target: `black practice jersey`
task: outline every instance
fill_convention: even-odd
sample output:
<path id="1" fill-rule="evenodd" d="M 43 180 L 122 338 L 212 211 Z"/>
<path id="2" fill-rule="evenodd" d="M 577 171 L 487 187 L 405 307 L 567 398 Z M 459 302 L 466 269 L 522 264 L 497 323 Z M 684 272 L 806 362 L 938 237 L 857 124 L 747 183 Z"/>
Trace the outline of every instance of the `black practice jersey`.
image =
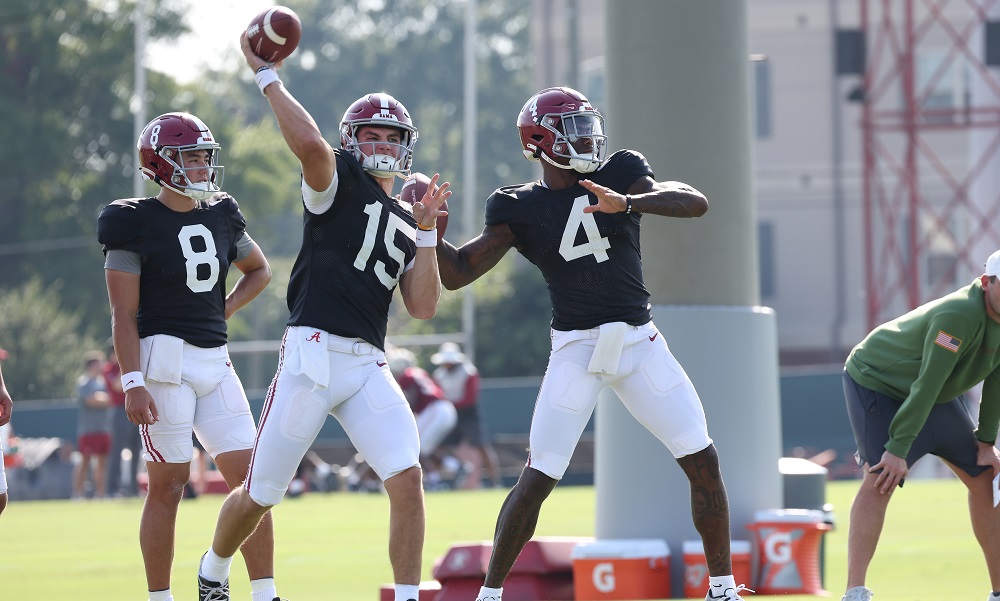
<path id="1" fill-rule="evenodd" d="M 486 225 L 506 224 L 517 238 L 518 251 L 541 270 L 548 287 L 552 308 L 552 328 L 563 331 L 593 328 L 605 323 L 620 321 L 640 326 L 651 319 L 649 294 L 644 285 L 641 262 L 639 234 L 641 215 L 637 213 L 583 213 L 583 206 L 596 203 L 596 198 L 579 184 L 560 190 L 552 190 L 537 182 L 499 188 L 488 199 L 486 209 Z M 587 179 L 623 194 L 632 183 L 644 176 L 654 176 L 645 158 L 639 152 L 624 150 L 615 153 L 596 171 L 587 175 Z"/>
<path id="2" fill-rule="evenodd" d="M 314 327 L 342 337 L 363 339 L 381 349 L 384 345 L 389 307 L 396 286 L 405 266 L 414 259 L 416 224 L 410 207 L 387 195 L 374 178 L 365 173 L 354 156 L 335 149 L 338 186 L 332 206 L 320 215 L 304 209 L 304 228 L 302 245 L 291 274 L 287 298 L 290 315 L 288 325 Z"/>
<path id="3" fill-rule="evenodd" d="M 245 234 L 245 220 L 234 198 L 221 192 L 206 201 L 199 201 L 193 210 L 184 213 L 171 210 L 155 198 L 116 200 L 103 209 L 98 219 L 98 239 L 106 253 L 111 250 L 123 250 L 137 253 L 141 260 L 139 309 L 137 319 L 140 338 L 163 333 L 180 338 L 195 346 L 211 349 L 226 344 L 227 332 L 225 317 L 226 283 L 229 267 L 237 255 L 237 241 Z"/>

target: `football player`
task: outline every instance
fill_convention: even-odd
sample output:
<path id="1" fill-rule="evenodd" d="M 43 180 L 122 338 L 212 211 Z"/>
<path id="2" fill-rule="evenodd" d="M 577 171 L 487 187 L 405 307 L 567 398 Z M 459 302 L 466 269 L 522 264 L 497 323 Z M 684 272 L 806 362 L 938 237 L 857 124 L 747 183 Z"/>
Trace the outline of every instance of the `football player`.
<path id="1" fill-rule="evenodd" d="M 455 427 L 458 421 L 458 413 L 453 403 L 446 398 L 444 392 L 427 371 L 418 366 L 415 355 L 408 349 L 390 346 L 385 350 L 389 369 L 407 400 L 414 414 L 420 441 L 420 453 L 426 489 L 439 489 L 442 485 L 442 468 L 461 479 L 465 474 L 464 465 L 441 448 L 442 443 Z M 457 489 L 460 483 L 454 483 Z"/>
<path id="2" fill-rule="evenodd" d="M 256 431 L 246 395 L 228 354 L 226 320 L 258 295 L 271 279 L 270 267 L 263 253 L 247 233 L 244 218 L 235 199 L 221 191 L 223 168 L 219 163 L 220 147 L 207 126 L 194 115 L 174 112 L 155 117 L 137 139 L 141 173 L 161 187 L 156 197 L 115 200 L 100 213 L 97 233 L 106 255 L 105 270 L 112 317 L 114 349 L 120 364 L 128 419 L 140 428 L 148 476 L 148 488 L 139 528 L 150 601 L 171 601 L 170 578 L 177 510 L 190 473 L 193 431 L 214 460 L 231 489 L 245 478 Z M 277 597 L 273 579 L 273 533 L 269 515 L 243 550 L 256 601 L 270 601 Z M 227 295 L 227 274 L 233 265 L 244 274 Z"/>
<path id="3" fill-rule="evenodd" d="M 2 371 L 0 371 L 0 428 L 9 423 L 13 407 L 13 402 L 6 388 L 3 377 Z M 0 443 L 0 514 L 6 507 L 8 498 L 6 477 L 3 459 L 3 445 Z"/>
<path id="4" fill-rule="evenodd" d="M 606 139 L 603 116 L 576 90 L 563 87 L 545 89 L 529 98 L 516 120 L 525 157 L 542 164 L 543 180 L 500 188 L 487 199 L 485 228 L 479 236 L 457 249 L 444 240 L 437 247 L 443 285 L 450 290 L 467 285 L 495 266 L 512 247 L 541 269 L 549 289 L 552 306 L 552 352 L 531 421 L 528 462 L 503 505 L 497 521 L 493 551 L 479 601 L 500 601 L 503 583 L 521 549 L 533 533 L 542 504 L 564 474 L 603 387 L 610 385 L 633 415 L 667 446 L 689 479 L 694 523 L 703 540 L 710 574 L 710 599 L 740 600 L 731 565 L 729 507 L 716 452 L 697 393 L 653 323 L 641 266 L 639 227 L 643 214 L 698 218 L 709 209 L 705 196 L 687 184 L 654 180 L 652 170 L 640 152 L 621 149 L 605 160 Z"/>
<path id="5" fill-rule="evenodd" d="M 268 508 L 280 503 L 299 465 L 330 413 L 336 417 L 362 456 L 382 480 L 390 502 L 389 557 L 394 576 L 396 601 L 418 599 L 425 521 L 418 434 L 412 412 L 389 371 L 384 353 L 389 306 L 397 285 L 409 314 L 425 320 L 435 315 L 441 287 L 435 253 L 437 217 L 447 214 L 438 208 L 450 195 L 447 182 L 438 187 L 435 174 L 422 200 L 408 206 L 392 196 L 395 178 L 409 174 L 417 131 L 404 105 L 385 92 L 366 94 L 349 106 L 340 123 L 340 149 L 331 148 L 311 116 L 281 83 L 275 68 L 254 54 L 244 33 L 240 45 L 257 84 L 272 109 L 285 142 L 301 163 L 304 228 L 302 246 L 292 269 L 287 296 L 290 312 L 276 374 L 265 401 L 249 472 L 244 485 L 231 494 L 222 507 L 211 548 L 200 563 L 199 584 L 213 591 L 201 600 L 227 598 L 228 574 L 233 555 Z"/>

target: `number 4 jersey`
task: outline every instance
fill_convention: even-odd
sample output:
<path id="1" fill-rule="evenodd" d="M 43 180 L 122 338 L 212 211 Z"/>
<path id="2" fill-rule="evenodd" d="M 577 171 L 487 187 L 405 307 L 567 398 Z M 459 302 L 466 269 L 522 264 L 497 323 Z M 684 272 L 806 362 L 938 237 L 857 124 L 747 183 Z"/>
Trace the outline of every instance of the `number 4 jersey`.
<path id="1" fill-rule="evenodd" d="M 140 262 L 140 299 L 137 321 L 140 338 L 158 334 L 166 334 L 180 338 L 195 346 L 211 349 L 226 344 L 225 300 L 227 275 L 231 263 L 238 258 L 237 243 L 245 239 L 245 220 L 235 200 L 227 194 L 218 194 L 206 201 L 199 201 L 193 210 L 185 212 L 171 210 L 154 198 L 116 200 L 103 209 L 98 219 L 98 239 L 107 255 L 110 251 L 123 250 L 135 254 Z"/>
<path id="2" fill-rule="evenodd" d="M 553 190 L 537 182 L 499 188 L 487 200 L 486 221 L 487 226 L 506 224 L 517 239 L 518 251 L 540 269 L 547 284 L 553 309 L 552 328 L 563 331 L 594 328 L 602 324 L 618 321 L 640 326 L 651 320 L 649 294 L 644 285 L 641 262 L 639 232 L 641 215 L 637 213 L 584 213 L 582 208 L 597 201 L 579 183 L 565 189 Z M 645 158 L 636 151 L 621 150 L 615 153 L 587 179 L 623 194 L 632 183 L 641 178 L 653 174 Z"/>

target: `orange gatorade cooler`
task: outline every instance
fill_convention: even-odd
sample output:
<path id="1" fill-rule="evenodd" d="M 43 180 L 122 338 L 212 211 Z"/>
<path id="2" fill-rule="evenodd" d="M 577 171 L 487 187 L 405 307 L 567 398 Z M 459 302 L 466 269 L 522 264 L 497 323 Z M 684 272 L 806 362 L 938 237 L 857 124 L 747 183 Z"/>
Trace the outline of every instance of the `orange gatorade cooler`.
<path id="1" fill-rule="evenodd" d="M 684 598 L 703 598 L 708 590 L 709 584 L 709 575 L 702 540 L 683 541 L 684 583 Z M 731 545 L 731 555 L 734 579 L 737 585 L 744 584 L 748 588 L 752 588 L 752 545 L 750 541 L 742 540 L 732 540 Z"/>
<path id="2" fill-rule="evenodd" d="M 822 511 L 798 509 L 772 509 L 755 512 L 755 523 L 747 527 L 755 533 L 758 556 L 758 576 L 753 587 L 758 594 L 803 594 L 824 595 L 829 594 L 822 588 L 819 566 L 819 549 L 824 532 L 831 529 Z"/>
<path id="3" fill-rule="evenodd" d="M 670 554 L 666 541 L 657 539 L 610 539 L 578 544 L 572 552 L 575 601 L 658 599 L 671 597 L 669 560 Z"/>

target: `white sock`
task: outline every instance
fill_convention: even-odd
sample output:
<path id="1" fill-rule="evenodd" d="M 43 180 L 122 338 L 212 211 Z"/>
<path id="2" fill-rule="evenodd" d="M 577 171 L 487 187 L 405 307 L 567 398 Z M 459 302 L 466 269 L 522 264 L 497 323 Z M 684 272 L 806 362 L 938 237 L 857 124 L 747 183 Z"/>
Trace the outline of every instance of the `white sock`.
<path id="1" fill-rule="evenodd" d="M 252 601 L 272 601 L 278 596 L 276 590 L 274 578 L 263 578 L 250 581 L 251 589 Z"/>
<path id="2" fill-rule="evenodd" d="M 395 601 L 417 601 L 419 598 L 419 585 L 415 585 L 395 584 L 394 588 L 395 590 Z"/>
<path id="3" fill-rule="evenodd" d="M 724 592 L 728 589 L 736 590 L 736 583 L 733 575 L 728 575 L 724 576 L 720 576 L 716 577 L 710 576 L 709 580 L 710 590 L 720 590 Z"/>
<path id="4" fill-rule="evenodd" d="M 220 583 L 225 583 L 228 578 L 233 557 L 225 558 L 220 557 L 210 548 L 203 558 L 200 565 L 199 574 L 208 580 Z"/>
<path id="5" fill-rule="evenodd" d="M 497 601 L 501 601 L 502 588 L 491 588 L 482 586 L 476 601 L 484 600 Z"/>
<path id="6" fill-rule="evenodd" d="M 169 588 L 168 589 L 157 591 L 149 591 L 148 596 L 149 601 L 173 601 L 173 597 Z"/>

